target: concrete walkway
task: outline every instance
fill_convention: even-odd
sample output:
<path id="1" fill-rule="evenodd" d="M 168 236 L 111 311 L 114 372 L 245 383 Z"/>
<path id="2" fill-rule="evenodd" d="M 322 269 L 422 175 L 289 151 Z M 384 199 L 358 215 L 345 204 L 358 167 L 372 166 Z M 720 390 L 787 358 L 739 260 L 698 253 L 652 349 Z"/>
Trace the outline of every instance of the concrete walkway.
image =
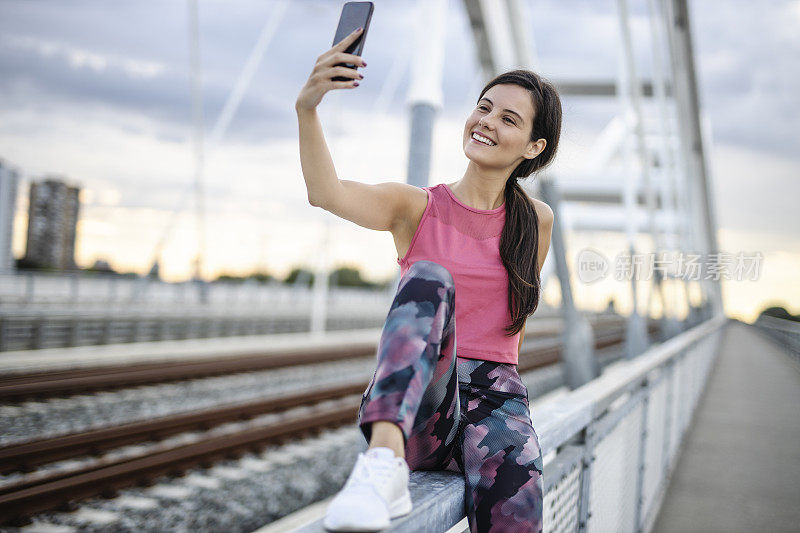
<path id="1" fill-rule="evenodd" d="M 761 336 L 751 326 L 732 320 L 724 335 L 718 358 L 685 439 L 684 445 L 654 528 L 654 533 L 719 532 L 800 532 L 800 368 L 782 348 Z"/>

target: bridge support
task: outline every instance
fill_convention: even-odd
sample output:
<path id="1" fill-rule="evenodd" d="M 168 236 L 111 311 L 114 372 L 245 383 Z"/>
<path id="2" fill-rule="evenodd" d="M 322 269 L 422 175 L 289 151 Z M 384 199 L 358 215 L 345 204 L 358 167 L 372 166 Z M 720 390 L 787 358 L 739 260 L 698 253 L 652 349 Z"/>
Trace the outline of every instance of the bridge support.
<path id="1" fill-rule="evenodd" d="M 600 374 L 599 364 L 594 354 L 594 338 L 593 331 L 586 317 L 578 313 L 573 302 L 570 273 L 567 265 L 565 240 L 561 225 L 560 204 L 557 188 L 548 180 L 542 180 L 539 184 L 541 194 L 554 213 L 554 220 L 551 241 L 562 298 L 561 309 L 564 321 L 562 332 L 562 360 L 565 383 L 570 389 L 574 389 L 590 381 Z"/>

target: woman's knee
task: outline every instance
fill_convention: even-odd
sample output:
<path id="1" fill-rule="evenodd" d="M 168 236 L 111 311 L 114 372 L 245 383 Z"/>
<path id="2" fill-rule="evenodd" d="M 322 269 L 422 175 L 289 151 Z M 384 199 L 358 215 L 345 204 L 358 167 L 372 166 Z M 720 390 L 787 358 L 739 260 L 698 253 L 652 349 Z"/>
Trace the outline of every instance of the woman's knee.
<path id="1" fill-rule="evenodd" d="M 446 287 L 455 287 L 454 278 L 448 269 L 442 265 L 436 262 L 428 260 L 419 260 L 412 264 L 408 269 L 405 276 L 412 276 L 430 280 L 436 280 L 441 281 Z"/>

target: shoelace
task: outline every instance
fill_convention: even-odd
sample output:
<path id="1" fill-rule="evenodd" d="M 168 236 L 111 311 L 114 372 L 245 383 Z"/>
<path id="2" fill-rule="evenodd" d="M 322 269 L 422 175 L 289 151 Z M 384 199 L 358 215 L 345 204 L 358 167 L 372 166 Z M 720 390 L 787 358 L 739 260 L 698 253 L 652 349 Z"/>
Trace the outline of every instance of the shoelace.
<path id="1" fill-rule="evenodd" d="M 350 482 L 354 485 L 368 485 L 376 488 L 381 487 L 387 483 L 393 472 L 396 465 L 394 461 L 388 461 L 379 459 L 362 453 L 360 460 L 357 462 L 357 466 L 354 470 Z"/>

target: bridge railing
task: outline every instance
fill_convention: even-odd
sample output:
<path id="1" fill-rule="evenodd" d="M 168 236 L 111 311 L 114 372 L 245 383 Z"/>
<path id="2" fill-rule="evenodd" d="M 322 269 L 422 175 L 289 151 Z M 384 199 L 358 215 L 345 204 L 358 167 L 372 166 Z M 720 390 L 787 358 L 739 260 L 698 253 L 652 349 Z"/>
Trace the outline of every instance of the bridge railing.
<path id="1" fill-rule="evenodd" d="M 231 281 L 169 283 L 156 279 L 87 272 L 50 273 L 46 272 L 24 272 L 20 273 L 0 273 L 0 352 L 108 344 L 316 331 L 332 331 L 382 327 L 394 293 L 362 287 L 329 287 L 325 295 L 324 320 L 315 321 L 322 306 L 313 288 L 303 285 L 288 285 L 275 282 Z M 547 308 L 542 311 L 554 315 L 555 309 Z"/>
<path id="2" fill-rule="evenodd" d="M 763 335 L 771 339 L 786 348 L 795 361 L 800 365 L 800 322 L 790 320 L 766 315 L 761 315 L 752 325 Z"/>
<path id="3" fill-rule="evenodd" d="M 170 283 L 144 278 L 129 278 L 99 273 L 29 273 L 0 275 L 0 351 L 22 350 L 106 344 L 310 331 L 313 309 L 317 305 L 312 288 L 271 283 L 221 281 L 201 284 L 189 282 Z M 383 322 L 390 300 L 386 292 L 362 288 L 332 287 L 327 293 L 325 331 L 379 327 Z"/>
<path id="4" fill-rule="evenodd" d="M 132 308 L 148 310 L 165 308 L 210 307 L 220 310 L 235 310 L 245 306 L 252 308 L 266 308 L 284 304 L 300 304 L 311 306 L 315 295 L 309 286 L 285 284 L 276 281 L 260 282 L 255 280 L 199 282 L 193 281 L 167 282 L 152 278 L 123 276 L 106 273 L 77 271 L 63 272 L 38 272 L 24 271 L 16 274 L 0 273 L 0 306 L 9 308 L 56 309 L 79 307 L 88 310 L 126 310 Z M 361 287 L 331 286 L 328 295 L 329 299 L 344 302 L 352 301 L 361 304 L 385 305 L 391 298 L 387 291 Z"/>
<path id="5" fill-rule="evenodd" d="M 635 359 L 622 361 L 609 367 L 596 379 L 563 396 L 539 405 L 532 401 L 532 418 L 544 456 L 544 532 L 577 531 L 650 531 L 655 520 L 683 441 L 717 355 L 720 338 L 728 319 L 721 314 L 651 348 Z M 410 486 L 414 508 L 411 514 L 394 520 L 388 531 L 397 532 L 436 531 L 445 532 L 464 518 L 464 475 L 445 471 L 412 471 Z M 320 519 L 300 531 L 324 531 Z"/>

